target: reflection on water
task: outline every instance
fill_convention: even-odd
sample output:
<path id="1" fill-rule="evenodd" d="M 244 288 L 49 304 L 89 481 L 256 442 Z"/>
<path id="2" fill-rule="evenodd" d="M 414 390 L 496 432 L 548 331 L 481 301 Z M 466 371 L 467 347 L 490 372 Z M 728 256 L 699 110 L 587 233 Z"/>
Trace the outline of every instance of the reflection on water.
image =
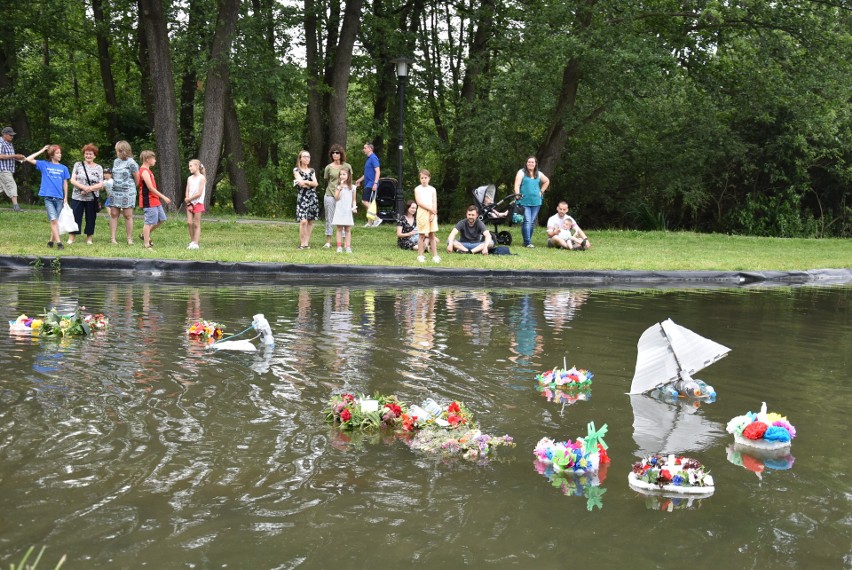
<path id="1" fill-rule="evenodd" d="M 691 291 L 530 290 L 333 285 L 290 286 L 151 282 L 74 276 L 51 281 L 7 276 L 0 294 L 5 319 L 71 301 L 108 314 L 111 326 L 105 335 L 54 340 L 0 334 L 0 467 L 0 559 L 18 559 L 28 545 L 46 543 L 54 554 L 67 553 L 73 567 L 319 567 L 381 560 L 435 564 L 554 567 L 565 562 L 613 566 L 639 559 L 700 567 L 775 566 L 837 567 L 849 564 L 848 482 L 844 432 L 826 426 L 845 425 L 852 382 L 849 378 L 851 329 L 852 288 Z M 458 399 L 470 406 L 485 432 L 511 434 L 519 445 L 485 467 L 463 462 L 446 463 L 415 453 L 391 434 L 342 434 L 325 424 L 320 412 L 330 395 L 341 391 L 395 394 L 408 401 Z M 719 390 L 718 402 L 700 407 L 627 395 L 640 333 L 667 316 L 732 348 L 730 356 L 702 374 Z M 690 453 L 712 470 L 718 491 L 707 500 L 648 498 L 630 490 L 625 479 L 636 456 L 659 451 Z M 529 466 L 532 447 L 544 435 L 565 439 L 591 421 L 609 424 L 609 473 L 585 480 L 558 480 Z M 751 458 L 732 449 L 722 426 L 743 409 L 756 409 L 770 394 L 773 409 L 786 409 L 800 433 L 792 448 L 797 458 Z M 213 352 L 186 337 L 187 325 L 202 318 L 223 323 L 229 335 L 247 328 L 254 313 L 265 313 L 275 334 L 275 347 L 255 353 Z M 534 375 L 566 361 L 595 371 L 594 398 L 560 406 L 541 396 Z"/>

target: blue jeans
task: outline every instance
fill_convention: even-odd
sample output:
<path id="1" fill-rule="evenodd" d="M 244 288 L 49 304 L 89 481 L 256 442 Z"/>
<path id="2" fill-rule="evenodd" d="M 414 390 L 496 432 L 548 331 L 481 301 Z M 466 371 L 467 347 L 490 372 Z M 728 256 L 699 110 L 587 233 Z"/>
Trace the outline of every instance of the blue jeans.
<path id="1" fill-rule="evenodd" d="M 64 205 L 64 201 L 63 198 L 47 197 L 43 197 L 44 202 L 48 218 L 51 222 L 58 219 L 60 211 L 61 211 Z"/>
<path id="2" fill-rule="evenodd" d="M 541 207 L 541 205 L 536 206 L 523 206 L 524 210 L 524 217 L 522 225 L 522 235 L 524 246 L 530 244 L 534 227 L 536 223 L 538 214 Z"/>

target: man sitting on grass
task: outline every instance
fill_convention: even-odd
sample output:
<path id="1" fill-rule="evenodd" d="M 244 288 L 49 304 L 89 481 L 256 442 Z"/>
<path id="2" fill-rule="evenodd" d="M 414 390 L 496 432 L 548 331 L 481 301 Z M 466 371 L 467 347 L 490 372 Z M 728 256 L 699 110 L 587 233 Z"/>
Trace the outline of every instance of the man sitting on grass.
<path id="1" fill-rule="evenodd" d="M 447 251 L 451 253 L 455 251 L 459 253 L 481 253 L 484 255 L 488 255 L 493 242 L 490 233 L 485 225 L 478 217 L 478 210 L 475 205 L 471 205 L 467 208 L 466 219 L 459 221 L 450 234 L 448 240 Z M 456 240 L 457 235 L 460 239 Z"/>
<path id="2" fill-rule="evenodd" d="M 566 201 L 560 201 L 557 207 L 557 213 L 548 220 L 547 227 L 548 238 L 547 243 L 548 247 L 554 247 L 572 250 L 584 250 L 589 249 L 591 245 L 586 235 L 573 218 L 568 215 L 569 207 Z"/>

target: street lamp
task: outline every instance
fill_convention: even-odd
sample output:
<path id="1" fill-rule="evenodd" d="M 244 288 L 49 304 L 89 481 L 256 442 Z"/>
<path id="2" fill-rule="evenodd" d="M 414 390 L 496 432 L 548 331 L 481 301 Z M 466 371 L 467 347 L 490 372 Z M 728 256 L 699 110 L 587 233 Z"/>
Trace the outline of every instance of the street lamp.
<path id="1" fill-rule="evenodd" d="M 410 65 L 412 61 L 404 57 L 400 57 L 392 60 L 396 67 L 398 79 L 399 107 L 398 153 L 398 181 L 395 196 L 395 203 L 397 214 L 401 216 L 405 215 L 403 198 L 404 194 L 403 181 L 403 138 L 404 132 L 403 128 L 404 118 L 404 92 L 406 79 L 408 75 Z"/>

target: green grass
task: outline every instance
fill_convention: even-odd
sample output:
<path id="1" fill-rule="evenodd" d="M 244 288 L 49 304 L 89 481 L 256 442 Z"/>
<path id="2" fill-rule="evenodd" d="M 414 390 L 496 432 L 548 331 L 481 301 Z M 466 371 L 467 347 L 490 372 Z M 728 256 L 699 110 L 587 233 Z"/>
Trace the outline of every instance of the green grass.
<path id="1" fill-rule="evenodd" d="M 189 241 L 183 213 L 169 212 L 170 219 L 153 235 L 154 250 L 145 250 L 138 237 L 142 228 L 141 216 L 134 221 L 134 245 L 125 244 L 123 222 L 119 222 L 119 245 L 109 244 L 108 218 L 104 212 L 98 218 L 93 246 L 86 246 L 84 235 L 61 252 L 48 248 L 49 226 L 43 209 L 34 207 L 20 214 L 0 208 L 0 256 L 70 256 L 191 260 L 213 260 L 231 262 L 266 262 L 304 264 L 340 264 L 418 266 L 415 253 L 396 248 L 395 226 L 387 224 L 371 229 L 362 228 L 363 220 L 356 220 L 352 241 L 353 253 L 349 255 L 324 249 L 324 223 L 315 224 L 310 250 L 298 251 L 298 225 L 289 221 L 213 216 L 202 222 L 202 249 L 190 251 L 185 248 Z M 590 251 L 576 252 L 548 249 L 545 244 L 546 234 L 543 228 L 537 228 L 533 236 L 534 250 L 521 247 L 520 227 L 509 228 L 513 235 L 512 256 L 451 255 L 446 252 L 446 239 L 453 226 L 445 222 L 438 231 L 441 266 L 480 269 L 613 270 L 796 270 L 852 267 L 852 241 L 840 239 L 780 239 L 683 232 L 586 231 L 594 247 Z"/>

